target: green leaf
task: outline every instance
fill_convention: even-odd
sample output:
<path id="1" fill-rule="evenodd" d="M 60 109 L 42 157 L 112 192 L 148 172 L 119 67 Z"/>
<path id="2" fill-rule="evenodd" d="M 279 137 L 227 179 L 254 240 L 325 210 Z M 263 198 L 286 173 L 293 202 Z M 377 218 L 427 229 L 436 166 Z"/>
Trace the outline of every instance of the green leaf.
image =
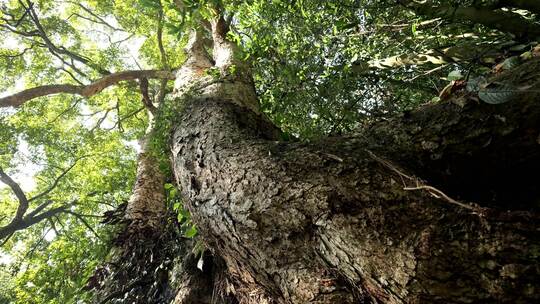
<path id="1" fill-rule="evenodd" d="M 192 238 L 197 235 L 197 230 L 195 226 L 193 224 L 191 227 L 184 232 L 184 236 L 188 238 Z"/>
<path id="2" fill-rule="evenodd" d="M 502 63 L 503 70 L 508 70 L 517 67 L 521 62 L 520 57 L 516 56 L 512 56 L 514 57 L 510 57 L 504 60 L 503 65 Z"/>
<path id="3" fill-rule="evenodd" d="M 481 89 L 478 93 L 479 98 L 486 103 L 491 104 L 500 104 L 505 103 L 511 101 L 515 96 L 518 90 L 508 85 L 500 85 L 496 88 L 489 88 Z"/>
<path id="4" fill-rule="evenodd" d="M 447 79 L 449 81 L 458 80 L 463 78 L 461 71 L 457 70 L 453 70 L 448 74 Z"/>

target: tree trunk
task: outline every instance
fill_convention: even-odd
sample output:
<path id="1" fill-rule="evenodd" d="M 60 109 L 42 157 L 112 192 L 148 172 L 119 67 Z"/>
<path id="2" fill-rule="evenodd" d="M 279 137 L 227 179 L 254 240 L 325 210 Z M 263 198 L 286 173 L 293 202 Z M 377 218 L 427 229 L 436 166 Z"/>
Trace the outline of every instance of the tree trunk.
<path id="1" fill-rule="evenodd" d="M 229 284 L 227 289 L 241 303 L 357 303 L 362 302 L 401 303 L 463 303 L 486 302 L 529 303 L 540 300 L 537 282 L 540 277 L 539 257 L 540 241 L 537 211 L 495 209 L 503 196 L 503 208 L 517 202 L 519 207 L 532 206 L 538 195 L 533 182 L 525 178 L 514 179 L 518 175 L 536 171 L 540 163 L 538 144 L 540 113 L 536 95 L 521 96 L 523 100 L 496 107 L 480 104 L 469 94 L 449 102 L 427 107 L 392 120 L 375 124 L 362 133 L 347 137 L 325 139 L 311 144 L 279 141 L 280 131 L 252 107 L 251 95 L 246 77 L 231 77 L 207 86 L 199 96 L 178 94 L 183 104 L 174 133 L 171 147 L 175 174 L 188 208 L 208 248 L 225 262 Z M 447 195 L 445 191 L 461 199 L 482 198 L 473 204 L 459 201 Z M 472 173 L 467 170 L 474 162 L 481 171 Z M 474 182 L 478 182 L 480 193 L 475 197 Z M 499 189 L 506 182 L 510 183 L 508 189 Z"/>

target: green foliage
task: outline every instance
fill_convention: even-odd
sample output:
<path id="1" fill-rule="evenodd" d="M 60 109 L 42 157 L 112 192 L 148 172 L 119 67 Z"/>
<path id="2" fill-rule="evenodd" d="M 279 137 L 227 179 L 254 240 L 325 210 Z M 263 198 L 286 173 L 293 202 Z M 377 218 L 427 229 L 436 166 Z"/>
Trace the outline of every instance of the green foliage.
<path id="1" fill-rule="evenodd" d="M 462 75 L 478 76 L 488 72 L 504 53 L 519 51 L 513 49 L 523 44 L 514 41 L 512 36 L 483 26 L 432 18 L 416 14 L 394 1 L 372 0 L 322 1 L 309 0 L 298 1 L 230 1 L 227 8 L 238 13 L 236 29 L 230 37 L 243 45 L 247 56 L 253 63 L 257 87 L 264 111 L 285 130 L 302 138 L 307 139 L 331 133 L 338 134 L 361 126 L 360 122 L 390 115 L 426 102 L 436 96 L 454 77 L 446 78 L 453 71 L 461 71 Z M 452 1 L 453 5 L 487 5 L 487 1 Z M 448 5 L 448 1 L 427 1 L 433 5 Z"/>
<path id="2" fill-rule="evenodd" d="M 123 143 L 131 138 L 117 131 L 109 131 L 99 128 L 93 130 L 95 119 L 85 122 L 80 120 L 78 107 L 91 107 L 79 99 L 54 97 L 44 101 L 38 100 L 10 115 L 2 117 L 2 123 L 1 164 L 4 168 L 11 167 L 8 173 L 21 183 L 28 197 L 33 197 L 51 187 L 56 179 L 68 168 L 74 165 L 59 181 L 52 191 L 31 203 L 31 210 L 48 200 L 52 202 L 48 208 L 70 205 L 71 214 L 63 213 L 14 234 L 0 250 L 0 256 L 5 256 L 12 262 L 0 266 L 0 276 L 9 277 L 10 287 L 2 286 L 3 290 L 10 293 L 16 303 L 73 303 L 89 296 L 79 290 L 95 267 L 105 256 L 110 245 L 108 240 L 109 228 L 101 225 L 100 214 L 115 207 L 129 196 L 135 172 L 135 153 Z M 3 207 L 0 211 L 0 227 L 5 225 L 11 220 L 18 203 L 7 188 L 2 188 L 0 195 Z M 22 179 L 19 174 L 35 174 L 32 179 Z M 35 187 L 30 185 L 33 179 Z"/>
<path id="3" fill-rule="evenodd" d="M 31 202 L 29 211 L 46 202 L 51 202 L 46 210 L 68 205 L 71 214 L 63 213 L 14 234 L 0 249 L 0 303 L 66 303 L 87 302 L 90 295 L 81 290 L 89 275 L 108 253 L 110 228 L 102 225 L 100 215 L 105 211 L 113 209 L 129 197 L 135 174 L 135 152 L 128 144 L 139 138 L 144 132 L 147 122 L 144 112 L 140 112 L 139 94 L 128 85 L 122 85 L 85 100 L 79 97 L 61 96 L 37 99 L 20 109 L 0 112 L 0 166 L 21 185 L 30 199 L 52 187 L 62 172 L 74 165 L 47 194 Z M 87 12 L 77 7 L 76 3 L 66 4 L 65 11 L 58 11 L 54 1 L 40 1 L 36 9 L 43 27 L 54 44 L 67 50 L 79 53 L 104 69 L 119 70 L 134 68 L 130 62 L 122 59 L 127 49 L 118 43 L 106 43 L 95 33 L 106 28 L 73 15 L 69 18 L 67 14 L 77 13 L 82 16 L 91 17 Z M 5 86 L 27 87 L 55 83 L 77 83 L 73 77 L 80 81 L 86 82 L 100 74 L 93 67 L 77 63 L 77 67 L 88 79 L 66 65 L 59 64 L 59 59 L 37 43 L 43 40 L 24 38 L 2 30 L 0 34 L 8 42 L 0 52 L 0 70 Z M 3 207 L 0 211 L 0 226 L 5 226 L 14 215 L 18 202 L 10 190 L 1 183 L 0 198 Z M 22 11 L 16 1 L 12 1 L 8 10 L 20 18 Z M 36 29 L 26 18 L 17 29 L 27 31 Z M 95 6 L 95 13 L 102 14 L 104 1 L 82 4 Z"/>
<path id="4" fill-rule="evenodd" d="M 500 104 L 505 103 L 511 100 L 515 97 L 518 90 L 509 85 L 499 85 L 498 87 L 492 88 L 488 87 L 481 89 L 478 93 L 479 98 L 486 103 L 491 104 Z"/>
<path id="5" fill-rule="evenodd" d="M 158 161 L 161 170 L 166 176 L 170 176 L 172 173 L 170 166 L 170 160 L 168 150 L 171 135 L 177 115 L 181 109 L 182 103 L 177 101 L 166 98 L 163 103 L 159 107 L 154 122 L 153 132 L 149 135 L 149 150 Z"/>
<path id="6" fill-rule="evenodd" d="M 188 238 L 194 238 L 197 234 L 197 230 L 195 224 L 191 221 L 191 216 L 188 210 L 184 208 L 181 197 L 176 188 L 173 184 L 165 184 L 165 188 L 167 195 L 168 206 L 172 206 L 172 210 L 177 214 L 177 221 L 180 227 L 180 232 L 183 237 Z"/>
<path id="7" fill-rule="evenodd" d="M 18 50 L 10 49 L 0 49 L 0 69 L 4 77 L 3 84 L 7 87 L 13 86 L 20 72 L 25 69 L 26 63 L 21 54 L 25 51 L 24 50 L 20 52 Z"/>
<path id="8" fill-rule="evenodd" d="M 91 294 L 84 292 L 80 290 L 99 262 L 107 253 L 109 245 L 102 241 L 89 237 L 87 229 L 83 226 L 70 229 L 70 235 L 57 236 L 55 240 L 50 242 L 45 241 L 41 244 L 37 243 L 30 253 L 24 254 L 24 251 L 15 251 L 16 256 L 21 254 L 20 260 L 9 267 L 10 272 L 17 273 L 12 280 L 13 288 L 13 299 L 18 303 L 72 303 L 78 301 L 90 301 Z M 78 242 L 71 240 L 76 238 Z M 0 272 L 5 274 L 8 272 Z"/>
<path id="9" fill-rule="evenodd" d="M 453 70 L 448 74 L 447 79 L 449 81 L 458 80 L 463 78 L 461 71 L 457 70 Z"/>

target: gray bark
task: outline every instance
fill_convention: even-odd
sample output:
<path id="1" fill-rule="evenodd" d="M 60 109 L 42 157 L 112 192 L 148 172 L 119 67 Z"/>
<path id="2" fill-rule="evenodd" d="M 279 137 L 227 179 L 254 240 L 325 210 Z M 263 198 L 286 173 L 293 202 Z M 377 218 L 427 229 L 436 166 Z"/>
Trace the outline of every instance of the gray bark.
<path id="1" fill-rule="evenodd" d="M 138 70 L 133 71 L 126 71 L 110 74 L 90 84 L 86 85 L 59 84 L 53 85 L 47 85 L 31 88 L 12 95 L 0 98 L 0 107 L 17 107 L 22 105 L 28 101 L 40 97 L 62 93 L 79 95 L 85 97 L 90 97 L 102 91 L 108 87 L 116 84 L 122 81 L 128 81 L 137 79 L 152 78 L 171 80 L 175 78 L 174 73 L 168 71 L 152 70 Z"/>

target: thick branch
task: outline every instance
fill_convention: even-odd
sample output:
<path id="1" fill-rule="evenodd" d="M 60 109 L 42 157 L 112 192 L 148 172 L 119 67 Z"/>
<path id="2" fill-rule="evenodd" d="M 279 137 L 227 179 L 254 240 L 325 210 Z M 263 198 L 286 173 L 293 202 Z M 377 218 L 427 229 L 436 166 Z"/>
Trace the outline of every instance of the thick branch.
<path id="1" fill-rule="evenodd" d="M 61 213 L 71 213 L 70 207 L 76 204 L 78 200 L 74 200 L 57 207 L 41 212 L 43 210 L 54 202 L 49 200 L 40 205 L 30 212 L 24 216 L 20 218 L 15 218 L 7 225 L 0 228 L 0 241 L 2 240 L 7 241 L 12 234 L 18 231 L 23 230 L 44 220 L 50 219 L 56 216 Z"/>
<path id="2" fill-rule="evenodd" d="M 496 3 L 496 5 L 505 7 L 509 7 L 525 9 L 530 11 L 531 12 L 535 13 L 540 14 L 540 1 L 534 0 L 501 0 Z"/>
<path id="3" fill-rule="evenodd" d="M 432 6 L 429 2 L 425 3 L 420 3 L 408 0 L 400 1 L 419 14 L 431 17 L 440 17 L 446 19 L 467 21 L 481 24 L 491 28 L 497 29 L 506 32 L 515 34 L 520 37 L 524 37 L 528 36 L 532 38 L 540 35 L 540 26 L 534 23 L 515 13 L 502 11 L 495 11 L 487 8 L 465 7 L 437 6 Z"/>
<path id="4" fill-rule="evenodd" d="M 33 216 L 26 216 L 18 220 L 14 220 L 4 227 L 0 227 L 0 240 L 3 240 L 18 231 L 23 230 L 29 227 L 42 221 L 53 217 L 60 213 L 65 212 L 67 207 L 65 205 L 60 207 L 54 208 Z"/>
<path id="5" fill-rule="evenodd" d="M 0 180 L 9 186 L 16 195 L 19 201 L 19 205 L 15 215 L 9 224 L 3 227 L 0 227 L 0 240 L 10 236 L 16 231 L 24 229 L 45 219 L 47 219 L 65 210 L 76 202 L 72 202 L 67 205 L 45 211 L 46 212 L 39 213 L 53 202 L 49 200 L 44 202 L 27 214 L 26 213 L 31 202 L 47 195 L 54 190 L 60 181 L 76 164 L 84 156 L 75 160 L 73 164 L 67 168 L 57 177 L 55 179 L 50 187 L 33 197 L 28 199 L 18 184 L 14 181 L 0 168 Z"/>
<path id="6" fill-rule="evenodd" d="M 171 80 L 175 79 L 175 75 L 172 71 L 149 70 L 142 70 L 138 71 L 127 71 L 110 74 L 86 86 L 80 86 L 68 84 L 48 85 L 28 89 L 10 96 L 0 98 L 0 107 L 17 107 L 34 98 L 56 94 L 60 93 L 75 94 L 87 97 L 93 96 L 108 87 L 118 83 L 118 82 L 138 79 L 143 78 L 150 78 L 167 79 Z"/>
<path id="7" fill-rule="evenodd" d="M 139 86 L 141 94 L 143 99 L 142 98 L 143 103 L 147 109 L 149 111 L 153 114 L 155 114 L 157 110 L 157 109 L 153 104 L 148 92 L 148 89 L 149 83 L 147 78 L 141 78 L 139 81 Z"/>
<path id="8" fill-rule="evenodd" d="M 512 98 L 506 103 L 494 106 L 484 103 L 472 94 L 463 90 L 459 92 L 448 102 L 427 106 L 418 111 L 409 112 L 399 117 L 373 124 L 370 128 L 362 131 L 362 135 L 371 139 L 374 149 L 383 151 L 386 156 L 399 160 L 407 167 L 438 186 L 461 198 L 503 208 L 522 209 L 539 208 L 535 202 L 540 192 L 534 179 L 528 178 L 540 170 L 540 109 L 537 105 L 540 83 L 537 79 L 540 60 L 531 60 L 514 69 L 492 79 L 487 83 L 504 83 L 507 87 L 506 94 L 512 94 Z"/>
<path id="9" fill-rule="evenodd" d="M 46 200 L 46 201 L 42 203 L 27 214 L 28 217 L 32 217 L 34 216 L 53 203 L 53 201 L 51 200 Z"/>

